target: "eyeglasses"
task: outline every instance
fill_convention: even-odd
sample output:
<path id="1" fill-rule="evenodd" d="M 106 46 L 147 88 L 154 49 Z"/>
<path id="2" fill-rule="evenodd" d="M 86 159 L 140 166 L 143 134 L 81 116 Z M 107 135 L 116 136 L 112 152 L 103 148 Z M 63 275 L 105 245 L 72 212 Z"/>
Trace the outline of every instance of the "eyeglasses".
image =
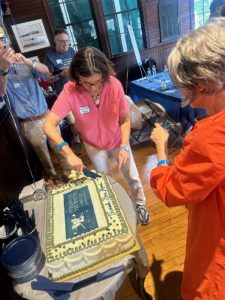
<path id="1" fill-rule="evenodd" d="M 69 43 L 71 41 L 67 40 L 61 40 L 57 39 L 54 41 L 57 41 L 61 43 Z"/>
<path id="2" fill-rule="evenodd" d="M 103 81 L 102 79 L 99 80 L 93 83 L 89 83 L 85 82 L 84 83 L 80 82 L 79 83 L 81 86 L 86 87 L 98 86 L 99 85 L 104 82 Z"/>

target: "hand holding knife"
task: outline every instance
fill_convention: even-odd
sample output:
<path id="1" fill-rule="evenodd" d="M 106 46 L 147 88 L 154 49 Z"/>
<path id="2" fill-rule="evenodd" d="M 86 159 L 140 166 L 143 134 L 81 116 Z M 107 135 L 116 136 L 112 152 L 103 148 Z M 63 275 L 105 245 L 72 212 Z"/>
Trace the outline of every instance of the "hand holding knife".
<path id="1" fill-rule="evenodd" d="M 98 174 L 89 170 L 90 169 L 84 168 L 83 170 L 83 174 L 88 177 L 95 179 L 97 178 L 101 178 L 102 177 Z"/>

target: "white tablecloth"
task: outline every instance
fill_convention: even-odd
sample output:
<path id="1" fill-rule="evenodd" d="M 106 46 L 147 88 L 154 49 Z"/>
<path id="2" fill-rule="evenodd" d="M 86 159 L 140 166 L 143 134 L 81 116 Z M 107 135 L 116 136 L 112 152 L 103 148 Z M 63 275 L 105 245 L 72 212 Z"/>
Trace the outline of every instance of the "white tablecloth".
<path id="1" fill-rule="evenodd" d="M 102 272 L 110 268 L 123 265 L 127 268 L 122 272 L 108 279 L 88 286 L 72 293 L 71 294 L 70 300 L 103 300 L 101 299 L 110 300 L 114 299 L 117 291 L 124 281 L 128 273 L 134 268 L 136 269 L 137 273 L 140 278 L 145 278 L 149 269 L 147 255 L 141 244 L 141 249 L 138 251 L 120 259 L 114 261 L 102 267 L 70 280 L 70 282 L 77 282 L 83 279 L 94 275 L 98 272 Z M 132 202 L 130 198 L 123 188 L 114 179 L 110 178 L 111 183 L 114 190 L 132 230 L 136 234 L 136 213 Z M 45 237 L 44 230 L 45 226 L 44 222 L 45 218 L 45 206 L 43 201 L 30 201 L 25 203 L 25 208 L 29 210 L 35 209 L 36 221 L 39 233 L 39 237 L 41 242 L 42 248 L 44 250 Z M 53 298 L 43 291 L 32 290 L 31 286 L 31 282 L 21 284 L 16 284 L 14 287 L 16 292 L 24 298 L 31 300 L 47 300 Z M 47 277 L 47 269 L 45 266 L 39 274 Z M 137 238 L 139 240 L 138 235 Z"/>

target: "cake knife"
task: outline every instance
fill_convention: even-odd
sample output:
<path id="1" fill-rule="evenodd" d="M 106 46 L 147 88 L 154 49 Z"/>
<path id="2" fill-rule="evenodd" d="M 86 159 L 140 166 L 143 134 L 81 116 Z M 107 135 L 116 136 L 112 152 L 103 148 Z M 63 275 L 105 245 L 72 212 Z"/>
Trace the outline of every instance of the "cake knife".
<path id="1" fill-rule="evenodd" d="M 70 292 L 72 292 L 87 286 L 94 283 L 99 282 L 106 279 L 111 277 L 125 270 L 125 267 L 126 266 L 122 265 L 117 267 L 111 268 L 103 272 L 98 272 L 97 274 L 82 280 L 75 283 L 67 282 L 54 282 L 43 276 L 39 275 L 36 277 L 37 281 L 32 281 L 31 284 L 32 289 L 39 290 L 52 291 L 51 296 L 56 297 L 56 298 L 66 294 Z"/>
<path id="2" fill-rule="evenodd" d="M 94 172 L 93 172 L 86 168 L 83 169 L 83 174 L 88 177 L 90 177 L 94 179 L 99 178 L 101 178 L 101 176 Z"/>
<path id="3" fill-rule="evenodd" d="M 95 275 L 82 280 L 78 282 L 74 283 L 72 290 L 69 292 L 72 292 L 89 285 L 90 284 L 97 282 L 99 282 L 109 278 L 125 270 L 125 266 L 123 265 L 117 267 L 111 268 L 103 272 L 99 272 Z"/>
<path id="4" fill-rule="evenodd" d="M 67 300 L 70 298 L 70 294 L 69 291 L 70 291 L 73 284 L 74 283 L 54 282 L 48 279 L 48 278 L 41 275 L 37 275 L 36 278 L 37 281 L 32 281 L 31 284 L 31 288 L 35 290 L 38 290 L 45 291 L 55 300 Z M 64 291 L 59 294 L 57 295 L 54 294 L 56 290 Z"/>
<path id="5" fill-rule="evenodd" d="M 78 282 L 74 283 L 72 290 L 71 289 L 70 293 L 85 287 L 89 285 L 94 283 L 99 282 L 106 279 L 111 277 L 125 270 L 125 266 L 123 265 L 117 267 L 111 268 L 103 272 L 99 273 L 99 272 L 95 275 L 85 279 Z M 69 292 L 55 291 L 54 290 L 53 295 L 56 297 L 59 297 L 64 295 Z M 59 298 L 55 298 L 57 299 Z"/>

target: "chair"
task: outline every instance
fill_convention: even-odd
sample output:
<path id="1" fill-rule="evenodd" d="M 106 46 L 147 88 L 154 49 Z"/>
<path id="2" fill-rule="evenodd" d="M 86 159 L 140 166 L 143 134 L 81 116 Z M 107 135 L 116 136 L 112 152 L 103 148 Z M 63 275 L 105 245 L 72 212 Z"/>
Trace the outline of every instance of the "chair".
<path id="1" fill-rule="evenodd" d="M 150 137 L 151 132 L 155 126 L 154 124 L 157 123 L 161 124 L 169 133 L 169 140 L 168 144 L 170 149 L 176 147 L 180 145 L 178 142 L 181 136 L 181 128 L 175 122 L 166 112 L 164 108 L 159 104 L 146 99 L 140 102 L 134 103 L 129 96 L 125 97 L 130 105 L 130 112 L 129 110 L 131 125 L 131 137 L 133 138 L 133 142 L 131 139 L 131 143 L 141 143 L 149 140 L 149 135 Z"/>
<path id="2" fill-rule="evenodd" d="M 152 102 L 149 100 L 145 99 L 144 101 L 147 106 L 152 110 L 152 119 L 147 121 L 150 122 L 158 123 L 169 133 L 168 146 L 169 150 L 175 150 L 179 147 L 181 146 L 182 138 L 182 127 L 180 123 L 176 123 L 166 112 L 165 110 L 160 104 Z"/>
<path id="3" fill-rule="evenodd" d="M 141 110 L 137 107 L 130 97 L 126 95 L 126 99 L 129 105 L 129 115 L 131 127 L 133 129 L 141 129 L 142 127 L 142 114 Z"/>
<path id="4" fill-rule="evenodd" d="M 156 116 L 154 112 L 145 102 L 146 101 L 142 101 L 135 103 L 132 100 L 129 96 L 125 96 L 128 102 L 130 107 L 129 114 L 131 126 L 131 137 L 133 138 L 133 142 L 140 143 L 149 140 L 149 135 L 154 126 L 154 124 L 156 121 Z M 154 104 L 161 108 L 161 114 L 164 113 L 164 108 L 159 104 Z"/>

